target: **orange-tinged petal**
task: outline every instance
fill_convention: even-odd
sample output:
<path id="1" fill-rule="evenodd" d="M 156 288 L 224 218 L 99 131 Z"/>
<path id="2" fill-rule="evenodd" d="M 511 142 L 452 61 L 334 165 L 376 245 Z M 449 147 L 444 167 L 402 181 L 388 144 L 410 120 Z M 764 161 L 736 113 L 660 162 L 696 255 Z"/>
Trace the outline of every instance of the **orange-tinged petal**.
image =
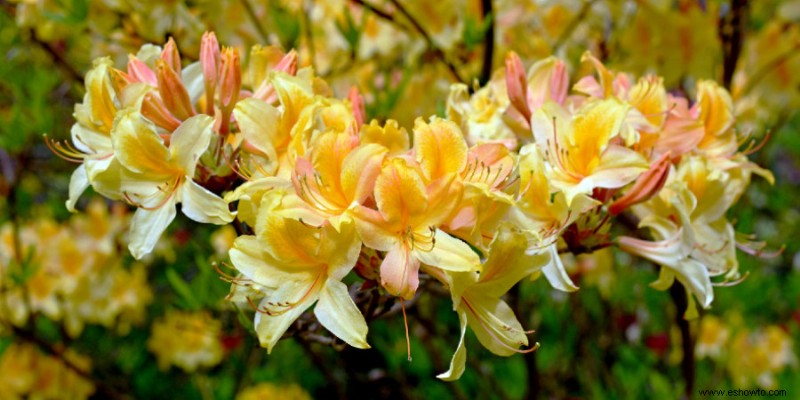
<path id="1" fill-rule="evenodd" d="M 409 166 L 404 159 L 395 158 L 385 164 L 375 182 L 374 194 L 378 209 L 388 223 L 406 226 L 411 217 L 424 213 L 428 205 L 428 197 L 423 180 L 417 170 Z"/>
<path id="2" fill-rule="evenodd" d="M 384 157 L 387 151 L 384 147 L 376 144 L 363 145 L 351 151 L 343 161 L 341 173 L 341 182 L 342 190 L 348 202 L 355 201 L 362 204 L 373 192 L 375 181 L 380 172 Z"/>
<path id="3" fill-rule="evenodd" d="M 411 299 L 413 298 L 419 283 L 418 270 L 419 272 L 420 262 L 405 245 L 399 244 L 387 252 L 380 267 L 381 285 L 392 295 L 398 296 L 404 299 Z"/>
<path id="4" fill-rule="evenodd" d="M 115 155 L 122 165 L 133 172 L 146 174 L 155 179 L 159 176 L 179 174 L 184 175 L 168 162 L 169 154 L 154 126 L 142 118 L 140 114 L 131 109 L 120 116 L 116 123 L 112 136 Z"/>
<path id="5" fill-rule="evenodd" d="M 466 165 L 468 148 L 462 132 L 459 127 L 450 121 L 434 117 L 429 125 L 423 119 L 419 118 L 415 121 L 414 134 L 414 142 L 413 146 L 416 158 L 428 183 L 450 174 L 459 174 Z"/>
<path id="6" fill-rule="evenodd" d="M 734 111 L 733 102 L 729 93 L 723 88 L 713 81 L 700 81 L 697 85 L 697 102 L 695 106 L 699 112 L 698 118 L 704 122 L 706 131 L 705 136 L 717 136 L 723 134 L 733 125 L 734 119 Z"/>

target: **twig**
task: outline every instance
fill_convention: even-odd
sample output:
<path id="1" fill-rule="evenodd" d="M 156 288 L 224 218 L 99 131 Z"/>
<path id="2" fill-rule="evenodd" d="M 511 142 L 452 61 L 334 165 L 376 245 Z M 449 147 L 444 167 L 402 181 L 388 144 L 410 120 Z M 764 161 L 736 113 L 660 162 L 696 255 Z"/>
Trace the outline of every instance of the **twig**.
<path id="1" fill-rule="evenodd" d="M 247 14 L 260 36 L 263 43 L 266 44 L 269 38 L 269 36 L 264 28 L 261 24 L 252 6 L 248 0 L 240 0 Z"/>
<path id="2" fill-rule="evenodd" d="M 781 54 L 762 66 L 759 70 L 752 74 L 750 79 L 748 79 L 739 96 L 742 97 L 748 93 L 764 78 L 774 69 L 784 62 L 799 54 L 800 54 L 800 42 L 798 42 L 787 51 Z"/>
<path id="3" fill-rule="evenodd" d="M 445 65 L 456 80 L 462 83 L 466 83 L 459 74 L 456 68 L 447 58 L 443 51 L 437 47 L 432 38 L 416 19 L 412 16 L 398 0 L 389 0 L 398 10 L 412 25 L 415 29 L 424 39 L 430 48 Z"/>
<path id="4" fill-rule="evenodd" d="M 311 27 L 311 23 L 310 16 L 313 6 L 313 1 L 309 1 L 306 9 L 304 10 L 303 17 L 304 32 L 306 36 L 307 43 L 309 54 L 310 62 L 311 66 L 315 72 L 317 71 L 316 64 L 316 58 L 312 32 Z"/>
<path id="5" fill-rule="evenodd" d="M 108 385 L 104 381 L 94 378 L 90 373 L 79 367 L 64 356 L 62 352 L 57 350 L 49 343 L 36 336 L 31 332 L 10 324 L 15 337 L 19 338 L 35 345 L 49 355 L 57 359 L 66 367 L 83 378 L 92 382 L 101 394 L 109 398 L 118 399 L 126 399 L 127 397 L 123 393 Z"/>
<path id="6" fill-rule="evenodd" d="M 694 390 L 695 376 L 695 367 L 694 344 L 690 329 L 689 321 L 683 318 L 688 306 L 687 292 L 681 283 L 675 282 L 670 289 L 670 295 L 676 307 L 675 321 L 680 330 L 683 356 L 681 360 L 681 371 L 685 384 L 685 394 L 686 398 L 691 398 Z"/>
<path id="7" fill-rule="evenodd" d="M 562 32 L 559 36 L 555 42 L 552 47 L 552 53 L 555 54 L 571 35 L 580 23 L 586 16 L 590 10 L 592 5 L 596 0 L 588 0 L 583 3 L 581 8 L 576 15 Z"/>
<path id="8" fill-rule="evenodd" d="M 459 82 L 466 83 L 459 74 L 455 65 L 450 62 L 443 51 L 437 47 L 432 38 L 421 25 L 398 0 L 389 0 L 392 5 L 411 23 L 414 29 L 422 36 L 429 48 L 438 59 L 445 65 L 452 76 Z M 368 9 L 377 15 L 398 26 L 402 26 L 394 17 L 393 15 L 380 11 L 375 7 L 369 4 L 364 0 L 350 0 Z"/>
<path id="9" fill-rule="evenodd" d="M 484 38 L 484 48 L 482 69 L 479 78 L 479 84 L 482 86 L 486 84 L 491 77 L 494 53 L 495 27 L 495 17 L 493 11 L 493 7 L 492 0 L 481 0 L 482 8 L 482 17 L 484 22 L 489 17 L 489 25 L 487 28 Z"/>
<path id="10" fill-rule="evenodd" d="M 723 56 L 723 85 L 730 90 L 734 73 L 744 41 L 744 27 L 748 6 L 748 0 L 732 0 L 730 6 L 730 12 L 722 19 L 719 33 L 722 44 Z"/>
<path id="11" fill-rule="evenodd" d="M 333 385 L 337 399 L 346 399 L 346 388 L 335 376 L 328 366 L 328 364 L 318 353 L 314 351 L 309 342 L 301 336 L 296 336 L 296 339 L 303 349 L 312 360 L 314 364 L 323 374 L 328 382 Z"/>
<path id="12" fill-rule="evenodd" d="M 398 23 L 393 16 L 389 13 L 364 0 L 350 0 L 351 2 L 360 6 L 368 10 L 377 16 L 395 25 L 399 29 L 404 31 L 408 31 L 408 29 L 405 25 Z"/>

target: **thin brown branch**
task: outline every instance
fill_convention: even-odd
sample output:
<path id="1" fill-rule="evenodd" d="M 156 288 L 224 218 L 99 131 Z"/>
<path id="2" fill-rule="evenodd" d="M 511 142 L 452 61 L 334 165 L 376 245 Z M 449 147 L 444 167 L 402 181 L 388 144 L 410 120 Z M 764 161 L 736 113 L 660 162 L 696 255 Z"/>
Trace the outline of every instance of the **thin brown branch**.
<path id="1" fill-rule="evenodd" d="M 351 2 L 360 6 L 368 10 L 374 14 L 378 17 L 383 19 L 393 24 L 397 28 L 403 31 L 407 31 L 410 29 L 396 20 L 393 15 L 381 9 L 365 0 L 350 0 Z"/>
<path id="2" fill-rule="evenodd" d="M 745 23 L 749 4 L 747 0 L 732 0 L 730 4 L 730 9 L 721 22 L 719 33 L 722 44 L 723 56 L 723 77 L 722 81 L 725 87 L 730 90 L 734 74 L 744 42 L 744 37 Z"/>
<path id="3" fill-rule="evenodd" d="M 57 359 L 67 368 L 83 378 L 90 381 L 96 387 L 98 391 L 103 397 L 115 399 L 127 399 L 128 397 L 118 390 L 108 385 L 104 380 L 95 378 L 92 374 L 75 364 L 64 356 L 62 351 L 58 350 L 49 343 L 25 329 L 9 324 L 15 337 L 35 345 L 41 350 L 47 354 Z"/>
<path id="4" fill-rule="evenodd" d="M 686 398 L 693 398 L 695 379 L 695 367 L 694 342 L 689 325 L 689 321 L 683 318 L 688 306 L 687 292 L 681 283 L 675 282 L 670 289 L 670 295 L 676 307 L 675 321 L 679 328 L 681 336 L 681 344 L 683 355 L 681 361 L 681 371 L 685 384 L 685 394 Z"/>
<path id="5" fill-rule="evenodd" d="M 555 54 L 563 45 L 570 37 L 574 31 L 578 26 L 586 17 L 591 8 L 592 4 L 597 0 L 586 0 L 582 5 L 580 9 L 573 19 L 569 23 L 556 40 L 552 47 L 552 53 Z"/>
<path id="6" fill-rule="evenodd" d="M 253 7 L 248 0 L 240 0 L 245 10 L 253 25 L 256 29 L 260 37 L 260 38 L 264 45 L 268 42 L 269 35 L 261 24 L 260 20 L 257 16 Z"/>
<path id="7" fill-rule="evenodd" d="M 748 94 L 751 90 L 755 88 L 760 81 L 766 77 L 776 68 L 796 55 L 800 54 L 800 42 L 798 42 L 787 51 L 779 55 L 762 66 L 762 67 L 752 74 L 741 91 L 738 97 L 742 97 Z"/>
<path id="8" fill-rule="evenodd" d="M 479 78 L 479 84 L 482 86 L 486 84 L 491 77 L 493 66 L 495 31 L 495 21 L 496 19 L 494 15 L 492 0 L 481 0 L 482 8 L 481 10 L 483 21 L 489 18 L 489 24 L 486 30 L 484 38 L 484 48 L 482 69 Z"/>

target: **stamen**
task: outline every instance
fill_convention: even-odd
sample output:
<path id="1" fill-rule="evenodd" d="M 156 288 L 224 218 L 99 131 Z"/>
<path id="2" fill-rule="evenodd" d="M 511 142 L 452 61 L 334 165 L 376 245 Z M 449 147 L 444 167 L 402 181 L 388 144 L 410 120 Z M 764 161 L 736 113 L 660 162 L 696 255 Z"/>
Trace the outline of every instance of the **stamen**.
<path id="1" fill-rule="evenodd" d="M 50 138 L 45 133 L 44 137 L 44 141 L 48 148 L 58 157 L 70 162 L 78 163 L 82 163 L 84 159 L 87 155 L 78 150 L 70 143 L 65 141 L 63 144 L 55 140 Z"/>
<path id="2" fill-rule="evenodd" d="M 401 297 L 401 308 L 403 316 L 407 346 L 407 358 L 408 362 L 412 361 L 409 330 L 406 312 L 404 303 L 406 302 Z"/>

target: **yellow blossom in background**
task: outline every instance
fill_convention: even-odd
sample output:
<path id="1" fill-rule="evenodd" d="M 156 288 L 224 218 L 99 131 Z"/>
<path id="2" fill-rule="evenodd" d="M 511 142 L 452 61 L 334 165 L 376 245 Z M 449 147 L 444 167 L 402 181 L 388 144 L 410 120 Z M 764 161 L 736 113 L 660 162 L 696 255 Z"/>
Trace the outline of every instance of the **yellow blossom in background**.
<path id="1" fill-rule="evenodd" d="M 713 359 L 718 359 L 723 353 L 730 335 L 730 331 L 722 319 L 713 315 L 704 315 L 700 321 L 699 330 L 695 346 L 695 354 L 700 358 L 709 357 Z"/>
<path id="2" fill-rule="evenodd" d="M 773 325 L 751 331 L 743 330 L 736 334 L 730 343 L 727 370 L 737 387 L 759 387 L 773 389 L 779 387 L 775 376 L 787 367 L 797 368 L 797 358 L 794 352 L 794 344 L 791 337 L 785 330 L 778 326 Z"/>
<path id="3" fill-rule="evenodd" d="M 87 399 L 96 391 L 93 383 L 80 374 L 64 364 L 62 360 L 42 353 L 34 344 L 13 343 L 0 354 L 0 398 L 9 400 L 26 398 L 35 399 Z M 72 365 L 86 373 L 91 370 L 91 359 L 66 350 L 62 355 Z"/>
<path id="4" fill-rule="evenodd" d="M 255 385 L 244 389 L 236 395 L 236 400 L 260 400 L 264 399 L 285 400 L 311 400 L 312 398 L 303 388 L 295 384 L 288 384 L 288 385 L 269 383 L 259 383 Z"/>
<path id="5" fill-rule="evenodd" d="M 206 312 L 189 312 L 170 310 L 165 316 L 153 323 L 147 345 L 148 350 L 156 356 L 160 370 L 165 370 L 174 365 L 187 372 L 193 372 L 199 369 L 212 367 L 221 362 L 223 355 L 223 348 L 221 342 L 221 323 Z"/>

